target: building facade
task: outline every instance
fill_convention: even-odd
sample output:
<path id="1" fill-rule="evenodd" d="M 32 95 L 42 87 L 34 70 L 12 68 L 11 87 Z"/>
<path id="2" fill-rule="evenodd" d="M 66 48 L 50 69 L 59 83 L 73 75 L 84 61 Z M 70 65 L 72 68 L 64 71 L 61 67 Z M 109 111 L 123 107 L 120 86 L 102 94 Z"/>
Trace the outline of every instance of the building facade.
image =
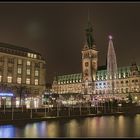
<path id="1" fill-rule="evenodd" d="M 16 106 L 23 104 L 29 107 L 31 104 L 31 100 L 33 100 L 34 107 L 35 106 L 37 106 L 39 101 L 38 100 L 42 93 L 45 89 L 45 85 L 46 81 L 45 82 L 46 72 L 46 63 L 45 61 L 40 54 L 36 52 L 26 48 L 14 46 L 14 45 L 4 43 L 0 43 L 0 96 L 0 105 L 3 106 L 1 105 L 11 106 L 12 104 Z"/>
<path id="2" fill-rule="evenodd" d="M 115 89 L 115 93 L 127 93 L 132 92 L 130 93 L 136 92 L 140 93 L 140 66 L 137 66 L 135 63 L 130 66 L 122 67 L 118 68 L 118 78 L 115 78 L 116 87 Z M 56 77 L 53 82 L 52 88 L 52 92 L 55 93 L 61 94 L 70 93 L 82 93 L 82 83 L 83 85 L 82 78 L 82 73 L 78 73 L 78 74 L 65 75 L 61 76 L 57 76 L 57 80 Z M 111 79 L 107 78 L 107 70 L 99 67 L 99 68 L 96 75 L 96 80 L 94 83 L 95 87 L 94 94 L 105 94 L 110 93 L 111 95 Z"/>
<path id="3" fill-rule="evenodd" d="M 112 77 L 108 76 L 107 65 L 98 67 L 98 53 L 94 39 L 92 35 L 92 28 L 91 24 L 88 24 L 88 28 L 86 30 L 86 42 L 84 48 L 83 46 L 82 55 L 82 73 L 72 74 L 68 75 L 56 76 L 54 79 L 52 87 L 52 92 L 61 95 L 72 94 L 72 93 L 76 95 L 76 93 L 98 95 L 103 95 L 112 94 Z M 133 65 L 118 68 L 116 73 L 113 79 L 115 85 L 114 90 L 114 94 L 124 95 L 128 95 L 128 93 L 132 93 L 136 96 L 135 97 L 139 96 L 140 88 L 140 66 L 137 66 L 136 63 L 131 64 Z"/>

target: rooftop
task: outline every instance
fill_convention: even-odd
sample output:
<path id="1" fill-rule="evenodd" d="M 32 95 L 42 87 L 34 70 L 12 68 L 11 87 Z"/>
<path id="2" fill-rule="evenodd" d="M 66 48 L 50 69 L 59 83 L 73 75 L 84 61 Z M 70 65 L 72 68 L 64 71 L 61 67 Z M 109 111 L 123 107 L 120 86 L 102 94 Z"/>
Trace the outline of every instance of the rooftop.
<path id="1" fill-rule="evenodd" d="M 0 42 L 0 48 L 6 48 L 14 50 L 22 51 L 26 52 L 35 53 L 40 55 L 40 54 L 28 48 L 22 47 L 21 47 L 14 45 L 6 43 L 4 43 Z"/>

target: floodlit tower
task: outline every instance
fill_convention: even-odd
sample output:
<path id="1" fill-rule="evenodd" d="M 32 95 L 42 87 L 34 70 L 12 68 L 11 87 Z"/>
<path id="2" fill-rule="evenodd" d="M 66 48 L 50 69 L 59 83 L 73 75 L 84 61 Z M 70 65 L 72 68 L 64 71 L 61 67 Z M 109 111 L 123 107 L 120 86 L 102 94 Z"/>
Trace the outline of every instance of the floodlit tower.
<path id="1" fill-rule="evenodd" d="M 107 62 L 107 68 L 108 80 L 112 81 L 111 82 L 111 91 L 114 95 L 114 90 L 116 87 L 114 80 L 117 79 L 117 65 L 116 56 L 113 44 L 112 37 L 113 36 L 109 35 L 109 43 L 108 47 Z"/>
<path id="2" fill-rule="evenodd" d="M 91 94 L 92 94 L 92 93 L 94 89 L 94 82 L 96 79 L 97 64 L 98 56 L 97 58 L 98 54 L 98 50 L 97 52 L 96 47 L 94 39 L 92 34 L 93 30 L 92 26 L 90 22 L 88 22 L 88 26 L 86 30 L 86 41 L 84 47 L 82 51 L 82 67 L 83 83 L 84 93 Z"/>

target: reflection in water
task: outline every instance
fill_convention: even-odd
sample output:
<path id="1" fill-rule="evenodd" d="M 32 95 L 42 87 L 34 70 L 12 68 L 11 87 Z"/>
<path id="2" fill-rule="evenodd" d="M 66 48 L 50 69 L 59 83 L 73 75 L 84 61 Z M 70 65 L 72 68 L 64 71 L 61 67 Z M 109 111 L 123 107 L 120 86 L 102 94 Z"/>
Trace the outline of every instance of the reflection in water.
<path id="1" fill-rule="evenodd" d="M 54 121 L 54 122 L 47 123 L 48 127 L 47 125 L 47 132 L 46 132 L 49 138 L 50 137 L 59 137 L 59 129 L 62 129 L 60 128 L 59 127 L 58 121 Z M 60 127 L 61 127 L 61 126 L 60 125 Z"/>
<path id="2" fill-rule="evenodd" d="M 69 124 L 68 122 L 66 127 L 67 129 L 66 131 L 67 137 L 79 137 L 80 135 L 79 136 L 80 131 L 80 128 L 77 120 L 73 119 L 71 120 L 70 120 Z"/>
<path id="3" fill-rule="evenodd" d="M 117 130 L 116 134 L 118 134 L 118 137 L 124 137 L 125 135 L 125 127 L 124 122 L 126 118 L 125 119 L 123 115 L 119 115 L 121 116 L 118 116 L 117 125 L 118 123 L 117 127 L 119 128 L 116 128 L 116 132 Z M 127 129 L 129 129 L 128 127 Z"/>
<path id="4" fill-rule="evenodd" d="M 0 126 L 0 138 L 10 138 L 15 137 L 15 127 L 12 126 L 14 125 L 3 125 L 5 126 Z"/>
<path id="5" fill-rule="evenodd" d="M 135 132 L 135 136 L 140 137 L 140 116 L 138 115 L 137 114 L 134 120 Z"/>
<path id="6" fill-rule="evenodd" d="M 69 119 L 45 121 L 31 123 L 19 125 L 20 124 L 14 125 L 1 125 L 0 128 L 0 138 L 4 138 L 23 137 L 31 138 L 48 137 L 140 137 L 140 132 L 139 134 L 140 126 L 140 114 L 133 116 L 122 116 L 124 115 L 116 116 L 110 116 L 92 117 L 73 119 Z"/>

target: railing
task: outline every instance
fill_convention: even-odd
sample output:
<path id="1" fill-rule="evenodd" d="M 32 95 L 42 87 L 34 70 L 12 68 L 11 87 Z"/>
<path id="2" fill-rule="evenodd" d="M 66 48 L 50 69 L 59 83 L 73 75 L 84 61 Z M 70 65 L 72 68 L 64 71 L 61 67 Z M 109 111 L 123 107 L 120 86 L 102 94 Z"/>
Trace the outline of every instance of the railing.
<path id="1" fill-rule="evenodd" d="M 56 106 L 58 107 L 45 108 L 47 107 L 41 108 L 29 108 L 31 109 L 23 108 L 17 108 L 14 106 L 13 106 L 10 108 L 5 108 L 5 111 L 4 108 L 0 108 L 0 120 L 16 120 L 28 119 L 41 118 L 39 119 L 46 117 L 66 117 L 77 116 L 102 115 L 110 115 L 108 114 L 114 115 L 120 113 L 127 113 L 131 114 L 140 113 L 140 106 L 134 106 L 136 107 L 131 106 L 127 106 L 125 107 L 121 106 L 117 106 L 115 107 L 110 105 L 110 106 L 102 104 L 101 104 L 97 106 L 77 106 L 62 107 Z"/>

